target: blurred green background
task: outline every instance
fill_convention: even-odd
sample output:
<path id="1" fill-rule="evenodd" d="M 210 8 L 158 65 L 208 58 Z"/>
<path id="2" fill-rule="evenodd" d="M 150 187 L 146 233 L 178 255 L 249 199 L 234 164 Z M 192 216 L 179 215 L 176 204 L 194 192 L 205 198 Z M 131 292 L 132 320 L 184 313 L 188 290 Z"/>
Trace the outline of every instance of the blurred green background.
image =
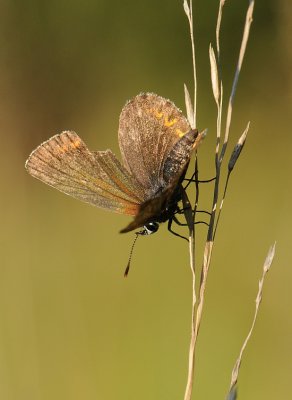
<path id="1" fill-rule="evenodd" d="M 49 137 L 66 129 L 75 130 L 93 150 L 110 148 L 119 155 L 117 136 L 119 114 L 126 100 L 143 91 L 152 91 L 169 98 L 184 110 L 183 82 L 190 84 L 192 75 L 188 28 L 181 1 L 72 1 L 2 0 L 0 4 L 0 89 L 1 185 L 0 349 L 0 398 L 5 400 L 182 399 L 186 382 L 191 310 L 191 275 L 189 270 L 187 245 L 167 232 L 166 226 L 162 226 L 158 234 L 138 240 L 133 259 L 132 269 L 126 281 L 123 276 L 133 238 L 133 234 L 121 235 L 117 232 L 129 222 L 128 218 L 97 209 L 68 197 L 31 178 L 24 169 L 25 160 L 34 148 Z M 232 177 L 218 234 L 207 290 L 204 316 L 200 334 L 194 399 L 225 398 L 233 365 L 251 322 L 262 265 L 269 246 L 277 239 L 276 259 L 266 282 L 261 310 L 255 331 L 244 358 L 239 381 L 239 399 L 263 399 L 288 398 L 291 392 L 292 352 L 291 181 L 292 9 L 291 0 L 257 1 L 250 39 L 236 98 L 230 150 L 250 119 L 251 127 L 245 149 Z M 199 128 L 209 127 L 208 135 L 200 149 L 200 178 L 210 178 L 214 175 L 215 105 L 212 97 L 209 73 L 208 46 L 214 38 L 218 1 L 196 0 L 195 6 L 199 91 L 198 118 Z M 222 30 L 222 57 L 225 98 L 229 93 L 248 1 L 226 1 Z M 202 188 L 202 207 L 210 207 L 210 189 Z M 201 240 L 206 229 L 200 226 Z M 202 246 L 196 255 L 201 260 Z"/>

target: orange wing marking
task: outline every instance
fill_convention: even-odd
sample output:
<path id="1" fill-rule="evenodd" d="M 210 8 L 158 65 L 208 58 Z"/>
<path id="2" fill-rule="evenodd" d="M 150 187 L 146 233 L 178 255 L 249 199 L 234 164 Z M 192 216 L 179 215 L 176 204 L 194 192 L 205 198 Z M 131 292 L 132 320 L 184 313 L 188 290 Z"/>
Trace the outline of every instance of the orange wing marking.
<path id="1" fill-rule="evenodd" d="M 187 132 L 183 132 L 179 129 L 176 129 L 176 133 L 180 138 L 183 137 L 186 133 Z"/>
<path id="2" fill-rule="evenodd" d="M 170 127 L 174 125 L 175 123 L 176 125 L 177 119 L 178 118 L 175 118 L 171 120 L 168 119 L 168 117 L 165 117 L 164 120 L 164 124 L 166 127 Z"/>
<path id="3" fill-rule="evenodd" d="M 161 119 L 163 115 L 163 112 L 159 112 L 159 111 L 154 109 L 153 111 L 154 115 L 157 119 Z"/>
<path id="4" fill-rule="evenodd" d="M 71 147 L 76 148 L 80 147 L 80 145 L 81 141 L 77 139 L 75 141 L 71 142 Z"/>
<path id="5" fill-rule="evenodd" d="M 61 153 L 65 153 L 69 151 L 71 150 L 69 149 L 76 149 L 80 147 L 81 141 L 77 139 L 69 143 L 63 144 L 59 146 L 57 151 L 59 151 Z"/>

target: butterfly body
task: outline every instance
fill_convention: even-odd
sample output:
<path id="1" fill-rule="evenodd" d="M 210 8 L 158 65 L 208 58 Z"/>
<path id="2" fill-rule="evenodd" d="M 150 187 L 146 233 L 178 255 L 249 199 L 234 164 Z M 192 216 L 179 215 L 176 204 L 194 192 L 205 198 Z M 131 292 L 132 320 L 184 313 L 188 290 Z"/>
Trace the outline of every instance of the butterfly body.
<path id="1" fill-rule="evenodd" d="M 197 130 L 193 130 L 186 119 L 173 103 L 166 99 L 151 93 L 145 93 L 137 96 L 127 103 L 123 109 L 120 117 L 119 132 L 119 143 L 122 156 L 122 164 L 110 150 L 102 151 L 90 151 L 85 144 L 75 132 L 67 131 L 54 136 L 34 150 L 26 162 L 26 167 L 29 173 L 47 184 L 71 196 L 96 206 L 123 214 L 133 216 L 134 220 L 120 232 L 126 232 L 144 226 L 145 234 L 154 233 L 158 228 L 158 223 L 168 221 L 177 209 L 177 204 L 181 199 L 181 186 L 192 151 L 197 147 L 202 137 Z"/>

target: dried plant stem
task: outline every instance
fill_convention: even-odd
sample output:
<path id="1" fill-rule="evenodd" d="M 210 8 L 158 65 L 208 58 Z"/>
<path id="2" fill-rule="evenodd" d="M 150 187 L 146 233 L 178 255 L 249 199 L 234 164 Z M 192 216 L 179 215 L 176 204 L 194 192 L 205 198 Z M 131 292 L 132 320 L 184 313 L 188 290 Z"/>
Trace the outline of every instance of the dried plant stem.
<path id="1" fill-rule="evenodd" d="M 254 5 L 254 0 L 250 0 L 249 6 L 246 14 L 246 18 L 239 56 L 228 104 L 224 142 L 219 157 L 219 149 L 221 133 L 222 108 L 223 94 L 223 85 L 221 81 L 219 86 L 219 73 L 214 53 L 212 47 L 210 46 L 211 79 L 212 81 L 213 93 L 217 107 L 217 140 L 215 154 L 216 177 L 214 190 L 212 211 L 210 219 L 210 223 L 208 232 L 207 241 L 212 241 L 214 238 L 214 227 L 216 215 L 219 192 L 219 188 L 221 167 L 226 150 L 228 142 L 231 123 L 234 98 L 242 65 L 246 50 L 252 20 Z M 225 1 L 221 0 L 219 6 L 216 30 L 217 56 L 219 61 L 220 49 L 220 31 L 222 16 L 222 11 Z M 221 201 L 221 209 L 223 203 Z M 214 76 L 217 77 L 215 81 Z"/>
<path id="2" fill-rule="evenodd" d="M 185 215 L 189 228 L 189 253 L 192 276 L 192 314 L 191 335 L 189 351 L 188 376 L 184 400 L 190 400 L 192 395 L 195 366 L 195 355 L 196 345 L 202 317 L 207 279 L 211 260 L 214 242 L 214 237 L 218 223 L 218 217 L 216 223 L 217 207 L 219 196 L 221 169 L 228 141 L 232 115 L 232 109 L 239 76 L 246 49 L 251 24 L 254 5 L 254 0 L 250 0 L 246 16 L 246 20 L 240 50 L 239 56 L 228 104 L 224 141 L 223 145 L 220 152 L 222 122 L 223 88 L 220 67 L 220 34 L 222 17 L 225 0 L 220 0 L 216 28 L 216 55 L 210 44 L 209 54 L 211 67 L 211 78 L 213 94 L 217 108 L 217 128 L 215 156 L 215 161 L 216 175 L 213 196 L 213 202 L 212 209 L 205 247 L 198 296 L 198 300 L 196 294 L 196 279 L 194 255 L 195 237 L 194 224 L 198 201 L 198 185 L 196 185 L 196 199 L 192 214 L 190 212 L 191 208 L 186 193 L 183 197 L 184 209 L 186 209 Z M 193 16 L 192 0 L 184 0 L 183 6 L 188 19 L 191 39 L 194 80 L 194 100 L 193 105 L 186 85 L 184 86 L 186 107 L 188 119 L 192 127 L 197 127 L 197 81 Z M 219 217 L 221 212 L 223 203 L 225 196 L 230 174 L 243 147 L 248 127 L 245 134 L 240 139 L 233 152 L 228 165 L 228 175 L 220 208 Z M 195 173 L 196 177 L 195 181 L 198 182 L 198 174 Z"/>
<path id="3" fill-rule="evenodd" d="M 184 400 L 190 400 L 192 395 L 193 384 L 195 364 L 195 355 L 196 335 L 196 331 L 195 327 L 196 321 L 195 322 L 196 300 L 197 302 L 196 295 L 196 279 L 194 257 L 194 236 L 192 233 L 189 237 L 189 246 L 190 266 L 192 274 L 192 316 L 191 337 L 189 349 L 189 354 L 188 373 L 187 382 L 185 391 Z"/>
<path id="4" fill-rule="evenodd" d="M 192 118 L 194 125 L 194 127 L 197 127 L 197 117 L 196 119 L 197 111 L 197 82 L 196 61 L 196 56 L 195 47 L 194 32 L 193 13 L 192 0 L 188 1 L 184 0 L 184 9 L 188 19 L 189 23 L 190 35 L 191 39 L 192 57 L 193 70 L 194 88 L 193 109 L 193 118 Z"/>
<path id="5" fill-rule="evenodd" d="M 223 7 L 225 3 L 225 0 L 220 0 L 218 14 L 216 28 L 216 45 L 218 60 L 220 60 L 220 34 L 222 17 L 223 11 Z"/>
<path id="6" fill-rule="evenodd" d="M 204 302 L 204 297 L 206 286 L 208 273 L 211 260 L 212 250 L 213 246 L 213 242 L 207 242 L 205 248 L 203 265 L 202 269 L 202 273 L 197 310 L 196 306 L 195 282 L 196 283 L 195 271 L 192 263 L 191 266 L 193 278 L 193 293 L 192 316 L 192 328 L 190 345 L 189 352 L 189 366 L 187 383 L 184 400 L 189 400 L 191 399 L 193 384 L 195 364 L 195 352 L 197 340 L 201 322 Z M 190 247 L 190 257 L 191 255 L 192 241 L 190 237 Z"/>
<path id="7" fill-rule="evenodd" d="M 216 220 L 213 238 L 215 240 L 216 233 L 224 203 L 226 195 L 230 176 L 241 152 L 245 143 L 246 139 L 249 129 L 250 123 L 248 122 L 247 126 L 243 133 L 239 139 L 231 155 L 228 165 L 228 171 L 225 183 L 225 185 L 218 214 L 217 220 Z"/>
<path id="8" fill-rule="evenodd" d="M 195 237 L 194 220 L 198 204 L 199 195 L 198 174 L 198 160 L 196 156 L 195 166 L 195 170 L 196 194 L 195 204 L 193 210 L 185 192 L 184 191 L 183 198 L 183 204 L 186 211 L 185 215 L 188 223 L 189 229 L 189 253 L 190 265 L 192 276 L 192 315 L 191 332 L 191 336 L 189 348 L 189 353 L 188 374 L 186 387 L 185 392 L 184 400 L 190 400 L 192 395 L 194 375 L 195 365 L 195 350 L 197 334 L 196 333 L 196 305 L 197 301 L 196 292 L 196 283 L 195 260 L 194 256 L 195 254 Z"/>
<path id="9" fill-rule="evenodd" d="M 197 82 L 196 63 L 195 45 L 193 27 L 194 26 L 193 21 L 192 0 L 190 3 L 190 30 L 192 49 L 192 61 L 193 65 L 194 85 L 194 104 L 193 108 L 194 112 L 194 126 L 197 127 Z"/>
<path id="10" fill-rule="evenodd" d="M 220 161 L 222 161 L 225 153 L 229 136 L 231 122 L 232 116 L 233 104 L 237 86 L 240 73 L 246 50 L 246 48 L 249 36 L 250 29 L 252 21 L 254 5 L 254 0 L 250 0 L 249 5 L 247 12 L 243 35 L 240 49 L 238 61 L 233 81 L 232 88 L 229 100 L 227 113 L 225 133 L 224 142 L 221 152 L 220 157 Z"/>
<path id="11" fill-rule="evenodd" d="M 207 241 L 205 245 L 204 257 L 202 269 L 200 286 L 199 291 L 198 305 L 197 308 L 195 324 L 195 334 L 197 340 L 197 338 L 201 321 L 204 302 L 204 297 L 206 286 L 208 273 L 210 265 L 213 247 L 213 242 L 211 241 Z"/>
<path id="12" fill-rule="evenodd" d="M 230 389 L 229 393 L 231 393 L 237 383 L 240 365 L 241 365 L 242 357 L 248 343 L 252 334 L 257 318 L 262 297 L 264 281 L 267 273 L 269 270 L 273 261 L 275 253 L 276 242 L 269 250 L 266 258 L 264 263 L 262 276 L 259 282 L 259 287 L 257 295 L 254 315 L 251 327 L 241 348 L 238 359 L 237 359 L 233 369 L 231 378 Z"/>
<path id="13" fill-rule="evenodd" d="M 184 400 L 190 400 L 192 395 L 195 364 L 195 350 L 197 334 L 196 333 L 196 304 L 197 300 L 196 295 L 196 278 L 194 254 L 195 252 L 195 240 L 194 221 L 195 211 L 197 207 L 198 199 L 198 190 L 197 192 L 193 215 L 192 208 L 185 192 L 183 195 L 183 201 L 184 209 L 186 210 L 185 215 L 189 228 L 189 249 L 190 265 L 192 276 L 192 314 L 191 335 L 189 353 L 188 374 Z M 195 46 L 193 26 L 193 15 L 192 0 L 188 1 L 184 0 L 183 6 L 189 22 L 192 52 L 193 75 L 194 83 L 194 92 L 193 105 L 192 105 L 188 89 L 186 85 L 184 85 L 186 108 L 189 122 L 193 128 L 197 128 L 197 82 L 196 63 Z M 196 171 L 197 169 L 197 159 L 196 161 Z"/>

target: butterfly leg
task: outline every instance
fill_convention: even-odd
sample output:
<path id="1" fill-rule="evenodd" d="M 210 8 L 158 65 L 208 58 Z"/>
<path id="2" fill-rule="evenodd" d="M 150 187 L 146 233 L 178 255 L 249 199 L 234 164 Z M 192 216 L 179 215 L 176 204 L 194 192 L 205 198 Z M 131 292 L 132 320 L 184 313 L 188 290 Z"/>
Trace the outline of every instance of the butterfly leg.
<path id="1" fill-rule="evenodd" d="M 188 188 L 188 186 L 192 183 L 198 183 L 196 184 L 203 183 L 209 183 L 215 180 L 217 178 L 215 177 L 214 177 L 210 179 L 204 180 L 199 180 L 195 178 L 193 178 L 193 174 L 191 178 L 184 178 L 184 181 L 188 182 L 187 183 L 185 187 L 184 186 L 184 190 Z"/>
<path id="2" fill-rule="evenodd" d="M 179 222 L 175 216 L 171 217 L 168 221 L 168 231 L 174 235 L 183 239 L 187 241 L 189 240 L 185 237 L 177 233 L 172 230 L 172 223 L 174 220 L 177 224 L 177 221 Z M 179 226 L 180 224 L 180 223 L 178 224 Z"/>
<path id="3" fill-rule="evenodd" d="M 180 222 L 176 216 L 174 215 L 172 218 L 172 219 L 177 225 L 182 226 L 187 226 L 188 224 Z M 180 214 L 182 213 L 180 212 L 179 212 Z M 180 211 L 182 211 L 181 209 Z"/>
<path id="4" fill-rule="evenodd" d="M 172 219 L 177 225 L 182 226 L 188 226 L 188 224 L 187 223 L 183 223 L 178 220 L 174 215 L 172 218 Z M 209 226 L 209 224 L 207 222 L 203 221 L 198 221 L 194 222 L 194 225 L 201 224 L 205 224 L 203 225 Z M 196 211 L 198 212 L 205 213 L 209 215 L 211 215 L 212 214 L 206 211 Z M 183 213 L 183 210 L 179 209 L 178 213 L 181 214 Z"/>
<path id="5" fill-rule="evenodd" d="M 212 213 L 208 211 L 204 210 L 196 210 L 196 213 L 201 213 L 206 214 L 210 216 L 211 216 Z M 182 214 L 184 213 L 185 209 L 178 208 L 176 212 L 176 213 L 181 215 Z M 193 213 L 194 215 L 194 211 L 192 211 Z"/>

